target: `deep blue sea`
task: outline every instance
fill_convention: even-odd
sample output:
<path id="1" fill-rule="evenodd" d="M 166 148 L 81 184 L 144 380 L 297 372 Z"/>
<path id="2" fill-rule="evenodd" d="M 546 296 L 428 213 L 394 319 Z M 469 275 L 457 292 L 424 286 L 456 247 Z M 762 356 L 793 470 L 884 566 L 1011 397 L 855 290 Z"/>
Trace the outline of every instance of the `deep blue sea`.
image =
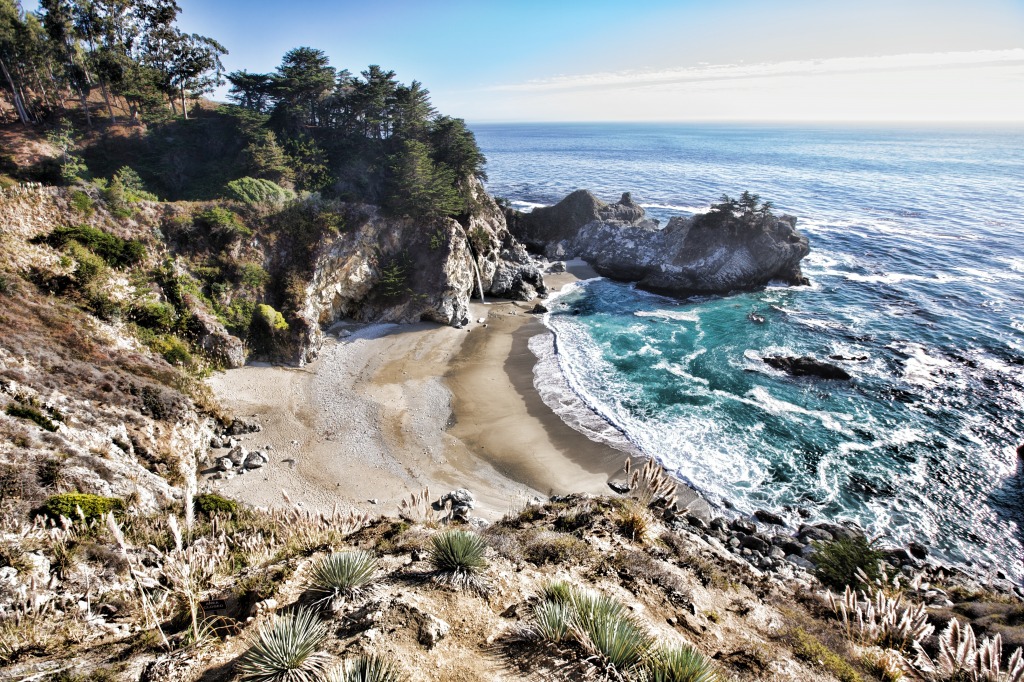
<path id="1" fill-rule="evenodd" d="M 540 363 L 538 371 L 560 372 L 573 394 L 559 399 L 598 416 L 618 434 L 699 490 L 713 503 L 749 512 L 760 507 L 783 512 L 791 521 L 853 518 L 888 545 L 923 541 L 939 559 L 1024 578 L 1024 469 L 1015 452 L 1024 432 L 1024 131 L 668 124 L 497 124 L 472 126 L 488 159 L 488 189 L 524 210 L 556 202 L 574 189 L 587 188 L 609 203 L 626 191 L 664 225 L 668 217 L 702 211 L 721 195 L 753 191 L 799 219 L 798 228 L 810 238 L 811 252 L 802 265 L 811 287 L 778 287 L 721 297 L 670 299 L 607 280 L 592 280 L 556 298 L 546 322 L 557 338 L 557 363 Z M 854 376 L 849 382 L 794 378 L 769 368 L 760 358 L 774 354 L 851 358 L 837 361 Z"/>

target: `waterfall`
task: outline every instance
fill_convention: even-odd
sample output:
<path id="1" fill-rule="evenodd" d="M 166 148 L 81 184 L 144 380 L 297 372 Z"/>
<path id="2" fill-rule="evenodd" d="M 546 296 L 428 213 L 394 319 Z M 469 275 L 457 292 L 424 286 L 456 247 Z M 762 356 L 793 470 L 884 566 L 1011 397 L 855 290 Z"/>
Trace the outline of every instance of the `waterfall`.
<path id="1" fill-rule="evenodd" d="M 480 269 L 475 257 L 471 246 L 468 239 L 466 243 L 470 254 L 470 259 L 476 274 L 477 286 L 478 286 L 481 303 L 485 305 L 484 292 Z"/>

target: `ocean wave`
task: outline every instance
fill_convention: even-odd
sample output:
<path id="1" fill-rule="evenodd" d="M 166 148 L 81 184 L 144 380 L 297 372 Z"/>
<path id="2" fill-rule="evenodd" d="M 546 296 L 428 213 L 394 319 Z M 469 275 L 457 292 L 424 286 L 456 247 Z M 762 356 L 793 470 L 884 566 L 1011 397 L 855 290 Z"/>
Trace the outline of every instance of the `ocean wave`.
<path id="1" fill-rule="evenodd" d="M 697 323 L 701 321 L 698 313 L 687 311 L 679 311 L 663 310 L 645 311 L 641 310 L 633 313 L 635 317 L 658 318 L 669 320 L 684 321 Z"/>
<path id="2" fill-rule="evenodd" d="M 550 333 L 533 335 L 528 342 L 528 347 L 537 360 L 534 370 L 534 386 L 543 402 L 569 426 L 595 442 L 603 443 L 632 455 L 640 455 L 636 447 L 612 424 L 589 407 L 572 388 L 567 381 L 558 360 L 555 348 L 554 335 Z"/>
<path id="3" fill-rule="evenodd" d="M 653 203 L 640 203 L 639 205 L 645 209 L 650 209 L 672 211 L 680 211 L 692 214 L 702 214 L 710 211 L 710 206 L 695 206 Z"/>

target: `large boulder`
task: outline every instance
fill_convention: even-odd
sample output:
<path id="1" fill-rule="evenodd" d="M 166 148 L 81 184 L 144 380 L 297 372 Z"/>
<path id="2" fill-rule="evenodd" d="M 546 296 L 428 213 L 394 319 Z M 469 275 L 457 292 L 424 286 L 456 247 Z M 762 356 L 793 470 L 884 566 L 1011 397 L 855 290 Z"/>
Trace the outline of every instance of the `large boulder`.
<path id="1" fill-rule="evenodd" d="M 560 257 L 557 245 L 561 243 L 570 244 L 576 237 L 582 227 L 594 222 L 601 222 L 619 225 L 637 225 L 641 223 L 647 228 L 656 228 L 657 221 L 645 220 L 645 210 L 633 201 L 630 193 L 624 193 L 619 203 L 607 204 L 587 190 L 581 189 L 573 192 L 553 206 L 539 207 L 529 213 L 517 215 L 514 226 L 514 235 L 528 247 L 539 252 L 544 252 L 553 257 Z"/>
<path id="2" fill-rule="evenodd" d="M 701 216 L 672 218 L 664 229 L 645 217 L 643 209 L 626 193 L 617 204 L 604 204 L 587 191 L 578 190 L 554 206 L 535 209 L 532 213 L 520 215 L 514 222 L 517 236 L 527 245 L 554 258 L 582 257 L 601 275 L 614 279 L 637 282 L 642 288 L 672 295 L 719 293 L 756 288 L 774 280 L 795 284 L 806 283 L 798 264 L 809 251 L 808 239 L 797 231 L 795 217 L 767 215 L 751 222 L 706 220 Z"/>

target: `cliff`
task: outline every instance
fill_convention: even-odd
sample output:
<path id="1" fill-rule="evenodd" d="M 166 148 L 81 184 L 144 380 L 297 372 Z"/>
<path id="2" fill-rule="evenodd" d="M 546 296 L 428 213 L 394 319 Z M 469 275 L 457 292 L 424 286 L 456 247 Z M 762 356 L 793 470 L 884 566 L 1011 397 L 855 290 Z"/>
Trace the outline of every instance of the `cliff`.
<path id="1" fill-rule="evenodd" d="M 705 216 L 675 217 L 661 230 L 626 193 L 618 203 L 606 204 L 586 190 L 578 190 L 555 205 L 515 216 L 513 222 L 515 234 L 532 248 L 554 258 L 583 258 L 599 273 L 610 278 L 636 282 L 643 288 L 672 295 L 719 293 L 755 288 L 776 279 L 793 284 L 805 283 L 798 263 L 809 251 L 808 239 L 796 230 L 796 218 L 792 216 L 759 215 L 757 219 L 746 221 L 739 217 L 723 221 L 707 220 Z"/>
<path id="2" fill-rule="evenodd" d="M 303 363 L 315 357 L 323 340 L 323 329 L 344 318 L 365 322 L 414 322 L 425 320 L 458 327 L 469 323 L 468 303 L 471 297 L 490 296 L 528 301 L 547 292 L 540 272 L 524 248 L 508 231 L 503 213 L 475 180 L 472 185 L 474 209 L 461 223 L 451 217 L 424 222 L 413 219 L 387 217 L 376 207 L 365 205 L 351 206 L 349 226 L 339 235 L 326 238 L 315 250 L 314 263 L 305 286 L 299 312 L 306 338 L 300 339 L 298 355 Z"/>

